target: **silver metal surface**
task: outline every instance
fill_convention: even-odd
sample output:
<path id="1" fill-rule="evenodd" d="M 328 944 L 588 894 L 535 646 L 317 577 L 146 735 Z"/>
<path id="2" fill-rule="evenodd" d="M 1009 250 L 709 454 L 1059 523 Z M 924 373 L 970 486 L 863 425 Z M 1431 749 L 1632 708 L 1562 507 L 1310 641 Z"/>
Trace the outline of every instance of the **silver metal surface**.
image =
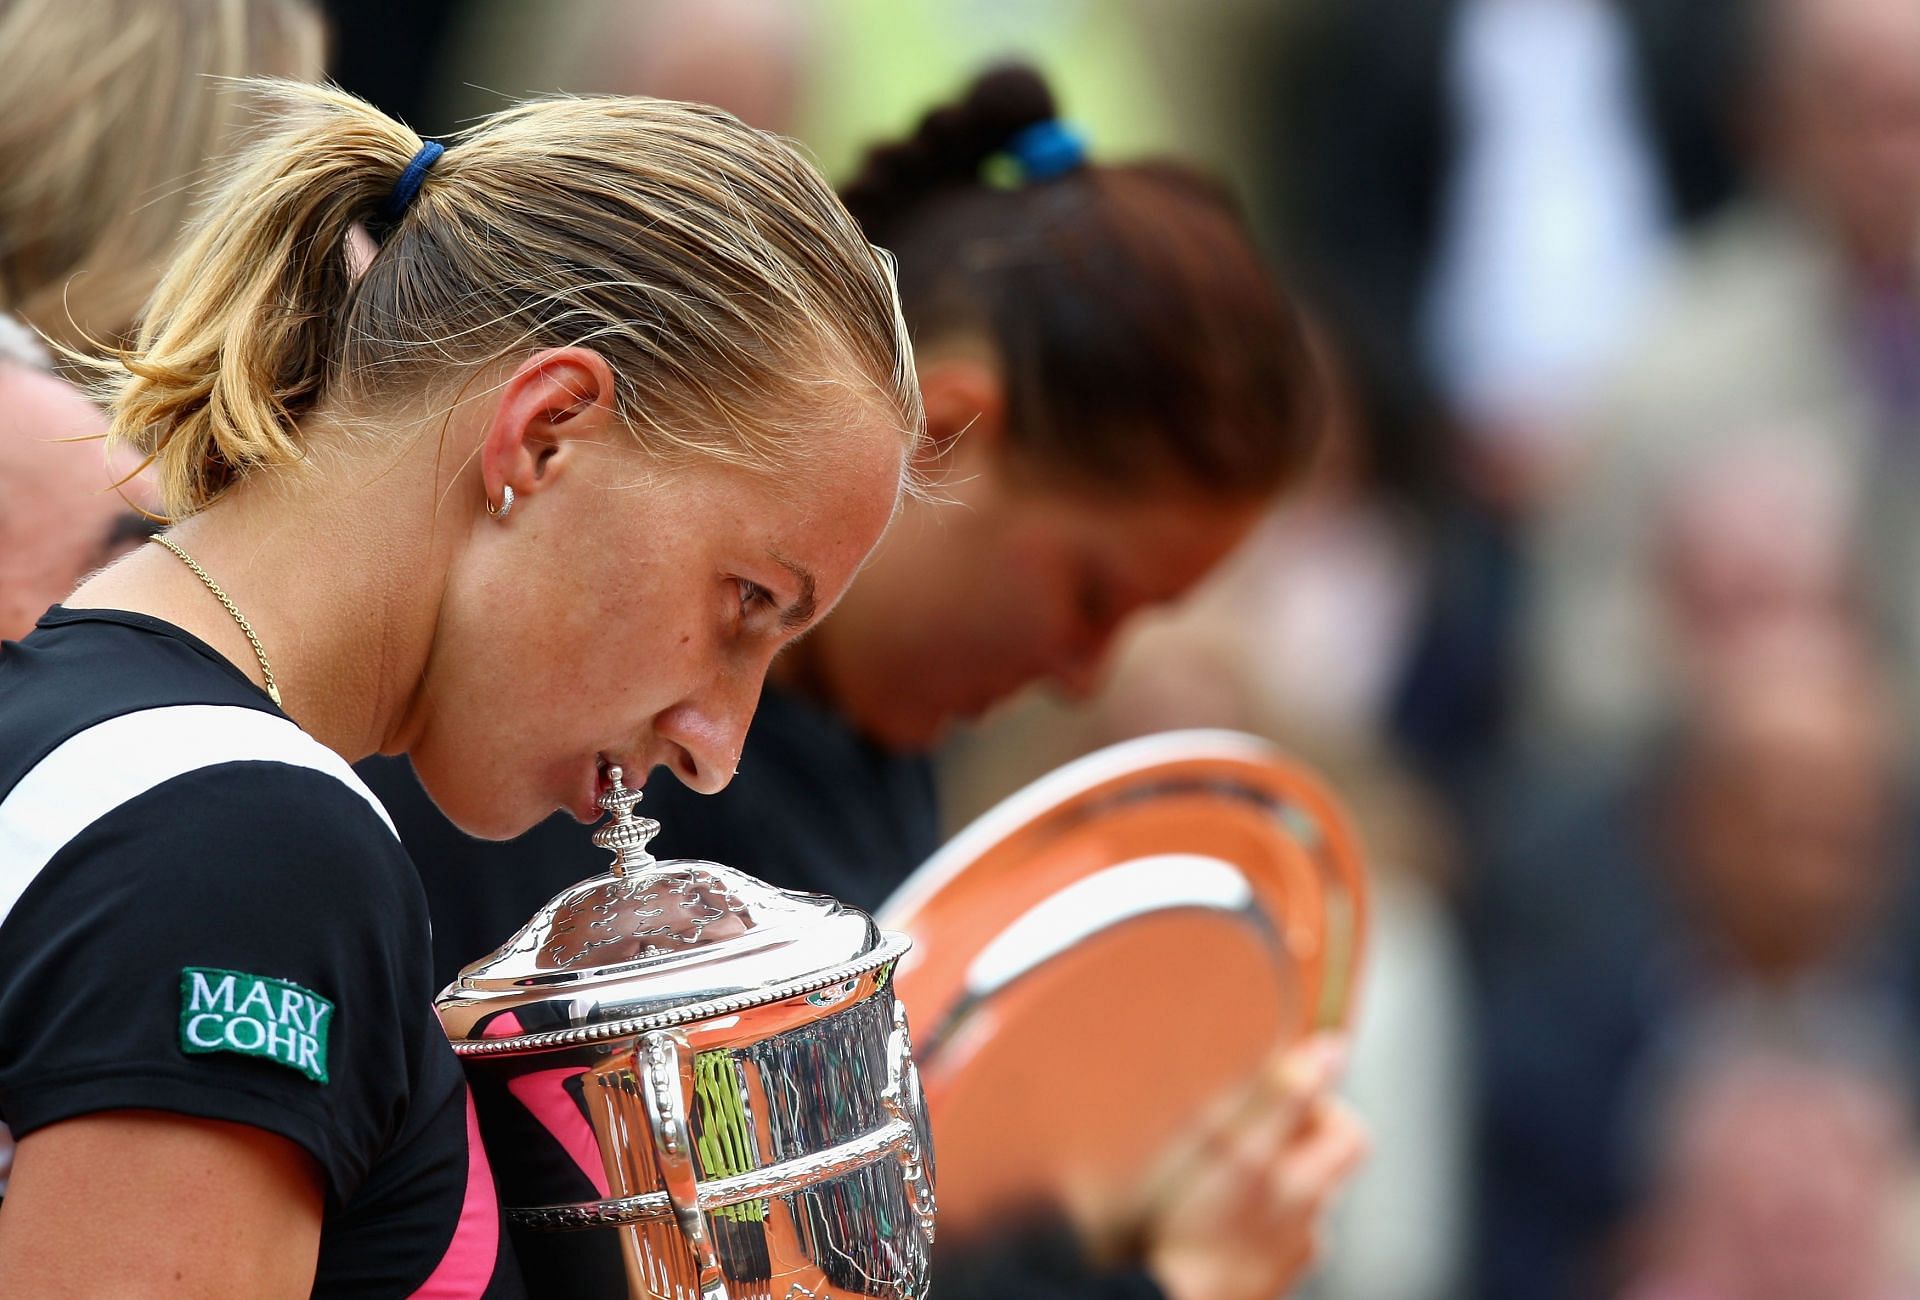
<path id="1" fill-rule="evenodd" d="M 889 1076 L 882 1100 L 894 1124 L 907 1127 L 908 1141 L 898 1151 L 898 1159 L 922 1237 L 930 1247 L 935 1237 L 937 1210 L 934 1182 L 935 1170 L 930 1122 L 912 1052 L 905 1006 L 895 1000 L 893 1007 L 893 1029 L 888 1042 Z"/>
<path id="2" fill-rule="evenodd" d="M 614 854 L 613 874 L 625 876 L 656 863 L 646 846 L 660 831 L 660 824 L 652 818 L 635 816 L 634 810 L 643 797 L 642 792 L 624 787 L 622 769 L 616 767 L 610 770 L 611 787 L 601 800 L 602 807 L 613 814 L 612 819 L 599 827 L 593 837 L 594 843 Z"/>
<path id="3" fill-rule="evenodd" d="M 898 1117 L 870 1133 L 819 1153 L 802 1156 L 748 1173 L 702 1182 L 697 1189 L 697 1207 L 704 1212 L 787 1194 L 904 1152 L 917 1140 L 912 1122 Z M 513 1209 L 507 1215 L 516 1223 L 551 1231 L 566 1231 L 672 1219 L 678 1212 L 668 1192 L 655 1192 L 615 1200 Z"/>
<path id="4" fill-rule="evenodd" d="M 500 950 L 466 970 L 439 998 L 442 1019 L 469 1072 L 488 1148 L 529 1277 L 541 1294 L 599 1296 L 623 1287 L 636 1300 L 780 1300 L 792 1296 L 918 1300 L 926 1294 L 935 1212 L 931 1139 L 903 1010 L 892 993 L 893 967 L 909 944 L 830 898 L 781 891 L 717 863 L 654 860 L 646 847 L 658 825 L 633 815 L 638 798 L 614 772 L 602 804 L 613 816 L 594 838 L 616 856 L 613 870 L 558 895 Z"/>
<path id="5" fill-rule="evenodd" d="M 694 1257 L 702 1300 L 727 1300 L 727 1289 L 719 1260 L 707 1233 L 699 1199 L 698 1179 L 689 1114 L 695 1089 L 692 1052 L 684 1037 L 676 1031 L 655 1031 L 644 1036 L 642 1049 L 646 1062 L 646 1075 L 642 1088 L 656 1165 L 665 1184 L 673 1216 Z"/>
<path id="6" fill-rule="evenodd" d="M 856 977 L 887 969 L 912 946 L 904 936 L 882 932 L 878 946 L 858 959 L 806 977 L 727 997 L 675 1007 L 646 1016 L 525 1035 L 453 1042 L 455 1054 L 464 1057 L 498 1055 L 590 1044 L 731 1015 L 803 995 L 836 988 Z"/>
<path id="7" fill-rule="evenodd" d="M 886 962 L 884 937 L 869 916 L 825 896 L 779 890 L 730 867 L 708 862 L 655 860 L 645 849 L 658 824 L 633 814 L 640 794 L 625 787 L 614 768 L 612 786 L 601 799 L 614 818 L 595 837 L 616 859 L 613 869 L 557 895 L 495 953 L 463 971 L 437 1003 L 460 1053 L 482 1053 L 487 1040 L 517 1039 L 507 1051 L 527 1050 L 538 1042 L 559 1047 L 588 1038 L 625 1036 L 779 1000 Z M 517 1030 L 501 1032 L 509 1014 Z"/>

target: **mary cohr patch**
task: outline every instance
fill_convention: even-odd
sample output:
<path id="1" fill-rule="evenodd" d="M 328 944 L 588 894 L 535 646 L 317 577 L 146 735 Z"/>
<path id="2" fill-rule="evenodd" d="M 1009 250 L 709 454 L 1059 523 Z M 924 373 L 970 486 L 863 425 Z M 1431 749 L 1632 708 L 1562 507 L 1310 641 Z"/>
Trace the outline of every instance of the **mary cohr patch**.
<path id="1" fill-rule="evenodd" d="M 188 967 L 181 971 L 179 1026 L 180 1046 L 189 1054 L 228 1052 L 267 1059 L 301 1072 L 318 1083 L 326 1084 L 328 1032 L 334 1007 L 330 1001 L 291 982 L 230 970 Z"/>

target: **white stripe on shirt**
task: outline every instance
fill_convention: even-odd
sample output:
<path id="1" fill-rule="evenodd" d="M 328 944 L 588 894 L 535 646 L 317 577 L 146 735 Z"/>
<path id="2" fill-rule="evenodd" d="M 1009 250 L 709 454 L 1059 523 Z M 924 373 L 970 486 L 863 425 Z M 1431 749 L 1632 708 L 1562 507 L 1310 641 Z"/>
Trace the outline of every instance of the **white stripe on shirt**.
<path id="1" fill-rule="evenodd" d="M 41 759 L 0 801 L 0 923 L 43 868 L 69 842 L 114 809 L 165 782 L 200 769 L 234 762 L 265 761 L 311 769 L 334 777 L 365 800 L 391 831 L 394 825 L 380 801 L 344 760 L 287 719 L 258 709 L 229 705 L 177 705 L 123 713 L 72 735 Z"/>

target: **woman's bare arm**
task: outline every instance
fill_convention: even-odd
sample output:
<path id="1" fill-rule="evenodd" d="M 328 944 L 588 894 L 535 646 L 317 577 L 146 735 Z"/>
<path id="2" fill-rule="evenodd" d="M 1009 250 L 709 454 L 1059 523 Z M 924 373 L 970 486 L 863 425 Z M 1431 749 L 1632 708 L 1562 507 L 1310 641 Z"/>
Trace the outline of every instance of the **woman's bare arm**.
<path id="1" fill-rule="evenodd" d="M 304 1297 L 313 1286 L 323 1200 L 320 1172 L 309 1154 L 287 1139 L 244 1125 L 149 1111 L 113 1111 L 68 1120 L 36 1131 L 20 1141 L 5 1202 L 0 1202 L 0 1273 L 9 1292 L 55 1300 L 66 1297 Z"/>

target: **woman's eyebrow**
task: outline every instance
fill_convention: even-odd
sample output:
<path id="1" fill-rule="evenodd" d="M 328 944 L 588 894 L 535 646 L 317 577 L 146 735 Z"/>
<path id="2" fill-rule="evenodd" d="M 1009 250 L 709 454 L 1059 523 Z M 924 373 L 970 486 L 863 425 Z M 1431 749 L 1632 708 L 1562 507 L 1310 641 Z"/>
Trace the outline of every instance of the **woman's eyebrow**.
<path id="1" fill-rule="evenodd" d="M 792 630 L 804 627 L 812 621 L 817 611 L 817 585 L 813 574 L 804 567 L 774 551 L 769 551 L 770 557 L 789 571 L 799 584 L 799 595 L 781 615 L 781 622 L 784 628 Z"/>

